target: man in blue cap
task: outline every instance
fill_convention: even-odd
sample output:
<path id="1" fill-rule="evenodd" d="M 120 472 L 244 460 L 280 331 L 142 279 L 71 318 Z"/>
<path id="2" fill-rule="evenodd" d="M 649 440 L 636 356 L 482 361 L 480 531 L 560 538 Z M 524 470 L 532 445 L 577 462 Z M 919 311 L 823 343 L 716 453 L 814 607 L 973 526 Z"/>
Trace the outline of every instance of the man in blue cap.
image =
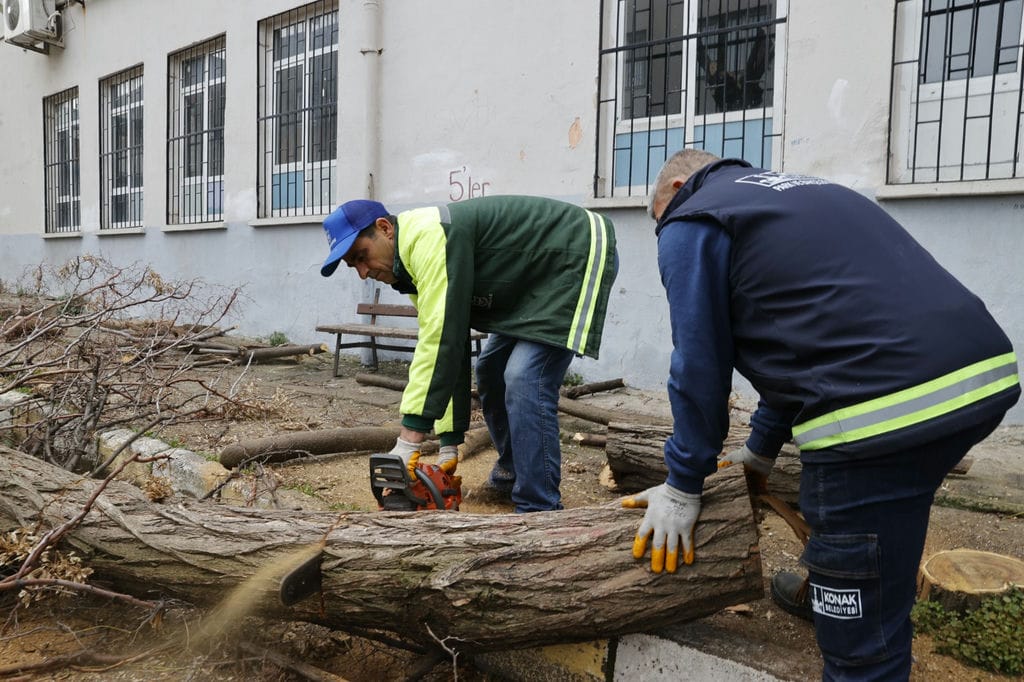
<path id="1" fill-rule="evenodd" d="M 574 354 L 596 358 L 617 263 L 613 225 L 606 218 L 569 203 L 539 197 L 496 196 L 410 210 L 393 217 L 378 201 L 354 200 L 342 204 L 323 221 L 331 252 L 320 269 L 323 276 L 330 276 L 342 261 L 365 279 L 375 279 L 409 295 L 418 312 L 419 335 L 401 405 L 402 427 L 393 453 L 408 459 L 432 429 L 439 435 L 441 448 L 438 464 L 451 473 L 457 464 L 457 449 L 469 424 L 471 379 L 470 328 L 491 334 L 476 364 L 477 385 L 484 417 L 499 456 L 490 476 L 490 486 L 511 498 L 517 513 L 561 509 L 560 487 L 561 465 L 557 407 L 560 386 Z"/>

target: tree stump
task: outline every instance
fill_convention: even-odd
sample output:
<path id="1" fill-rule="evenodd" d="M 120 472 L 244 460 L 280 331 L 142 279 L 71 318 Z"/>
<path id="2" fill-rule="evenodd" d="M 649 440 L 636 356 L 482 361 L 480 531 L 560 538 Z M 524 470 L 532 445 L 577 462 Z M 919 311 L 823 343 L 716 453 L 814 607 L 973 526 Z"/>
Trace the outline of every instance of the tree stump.
<path id="1" fill-rule="evenodd" d="M 1024 587 L 1024 561 L 1008 556 L 989 552 L 966 549 L 955 549 L 936 553 L 921 564 L 918 577 L 918 599 L 936 601 L 949 610 L 964 612 L 975 609 L 983 599 L 1006 592 L 1015 586 Z"/>

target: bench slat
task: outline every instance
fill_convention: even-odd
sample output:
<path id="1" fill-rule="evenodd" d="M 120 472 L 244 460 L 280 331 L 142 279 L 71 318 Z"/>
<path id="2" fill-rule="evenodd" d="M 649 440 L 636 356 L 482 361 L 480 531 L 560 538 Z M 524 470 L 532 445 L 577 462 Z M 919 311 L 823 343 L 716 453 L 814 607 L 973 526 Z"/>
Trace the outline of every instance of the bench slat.
<path id="1" fill-rule="evenodd" d="M 417 317 L 417 311 L 415 307 L 408 305 L 359 303 L 357 306 L 357 314 L 402 317 Z"/>
<path id="2" fill-rule="evenodd" d="M 398 338 L 414 340 L 418 338 L 418 328 L 400 328 L 358 323 L 350 324 L 317 326 L 317 331 L 338 334 L 347 334 L 368 336 Z"/>

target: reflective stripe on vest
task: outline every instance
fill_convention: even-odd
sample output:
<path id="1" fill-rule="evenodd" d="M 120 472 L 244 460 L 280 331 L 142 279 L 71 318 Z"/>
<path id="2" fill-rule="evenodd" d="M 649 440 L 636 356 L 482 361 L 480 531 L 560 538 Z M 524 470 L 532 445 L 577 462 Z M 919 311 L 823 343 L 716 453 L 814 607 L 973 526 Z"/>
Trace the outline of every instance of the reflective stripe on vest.
<path id="1" fill-rule="evenodd" d="M 584 353 L 596 307 L 596 303 L 605 272 L 608 244 L 607 228 L 603 216 L 588 211 L 591 239 L 587 265 L 575 312 L 568 336 L 567 347 L 576 353 Z"/>
<path id="2" fill-rule="evenodd" d="M 840 409 L 793 427 L 792 432 L 794 440 L 801 450 L 818 450 L 857 441 L 891 432 L 947 414 L 1016 385 L 1019 381 L 1015 354 L 1011 352 L 978 362 L 928 382 L 885 396 Z"/>

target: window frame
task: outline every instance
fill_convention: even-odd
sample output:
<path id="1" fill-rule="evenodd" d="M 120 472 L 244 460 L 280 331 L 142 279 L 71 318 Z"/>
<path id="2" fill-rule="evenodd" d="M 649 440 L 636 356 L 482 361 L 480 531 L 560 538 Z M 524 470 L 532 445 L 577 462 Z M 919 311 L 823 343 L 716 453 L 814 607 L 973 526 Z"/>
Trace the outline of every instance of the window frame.
<path id="1" fill-rule="evenodd" d="M 1002 35 L 992 43 L 995 55 L 1010 48 L 1016 52 L 1015 70 L 999 72 L 997 63 L 993 73 L 950 78 L 949 27 L 941 57 L 943 80 L 928 80 L 924 70 L 931 55 L 925 55 L 923 48 L 929 0 L 896 0 L 894 13 L 892 68 L 889 106 L 888 161 L 886 168 L 886 184 L 890 187 L 940 185 L 948 192 L 956 185 L 997 187 L 1007 182 L 1024 188 L 1024 46 L 1024 11 L 1021 12 L 1018 42 L 1002 48 Z M 968 4 L 946 7 L 950 12 L 994 4 L 999 0 L 982 0 Z M 977 55 L 977 23 L 972 21 L 969 68 Z M 984 126 L 985 145 L 979 145 L 978 126 Z M 983 146 L 984 159 L 978 155 Z"/>
<path id="2" fill-rule="evenodd" d="M 333 207 L 338 164 L 338 119 L 337 102 L 339 67 L 339 13 L 337 0 L 319 0 L 260 21 L 258 31 L 258 167 L 257 172 L 258 218 L 326 215 Z M 281 80 L 282 74 L 300 69 L 299 79 Z M 292 106 L 281 107 L 282 95 L 296 97 Z M 301 33 L 295 39 L 283 32 L 294 27 L 301 27 Z M 291 143 L 287 145 L 282 133 L 283 126 L 291 128 Z M 281 84 L 294 86 L 282 91 Z M 282 160 L 281 151 L 291 152 Z M 319 71 L 312 68 L 320 63 Z"/>
<path id="3" fill-rule="evenodd" d="M 197 224 L 222 221 L 224 216 L 224 186 L 227 67 L 226 36 L 222 34 L 172 53 L 168 56 L 167 135 L 167 210 L 166 220 L 168 225 Z M 191 97 L 201 102 L 197 130 L 189 130 L 192 123 L 188 102 Z M 200 78 L 187 83 L 185 72 L 187 63 L 201 61 Z M 197 162 L 198 172 L 192 173 L 192 162 Z M 191 156 L 198 150 L 198 158 Z M 219 58 L 219 67 L 213 66 Z M 213 94 L 219 89 L 220 95 Z"/>
<path id="4" fill-rule="evenodd" d="M 100 230 L 107 230 L 144 227 L 143 203 L 144 195 L 144 137 L 145 123 L 144 112 L 143 65 L 139 64 L 102 79 L 99 84 L 100 96 Z M 118 219 L 118 204 L 124 202 L 124 218 Z M 124 129 L 123 147 L 120 143 L 120 122 L 122 116 Z"/>
<path id="5" fill-rule="evenodd" d="M 759 166 L 768 158 L 771 167 L 782 167 L 783 110 L 774 103 L 784 101 L 784 51 L 789 0 L 723 0 L 714 4 L 703 0 L 663 0 L 666 8 L 675 5 L 684 6 L 681 33 L 647 42 L 666 44 L 665 52 L 671 52 L 671 43 L 683 42 L 679 54 L 679 112 L 628 117 L 624 73 L 638 62 L 627 57 L 638 43 L 625 43 L 630 27 L 626 17 L 627 5 L 634 0 L 602 0 L 596 157 L 593 192 L 596 199 L 647 195 L 662 163 L 673 153 L 684 146 L 702 148 L 722 156 L 744 156 Z M 698 111 L 698 90 L 703 88 L 708 94 L 698 57 L 701 40 L 717 35 L 744 32 L 757 27 L 771 27 L 774 33 L 765 69 L 766 89 L 773 104 L 722 111 Z M 769 8 L 774 1 L 774 15 L 761 20 L 706 30 L 700 28 L 704 6 L 721 11 L 711 16 Z M 625 183 L 621 182 L 622 166 L 619 160 L 628 158 Z M 760 149 L 747 148 L 747 141 L 760 137 Z M 644 155 L 636 158 L 637 139 Z M 612 122 L 603 112 L 615 114 Z M 656 79 L 647 78 L 648 89 Z M 673 69 L 666 63 L 666 73 Z"/>
<path id="6" fill-rule="evenodd" d="M 80 121 L 78 85 L 67 89 L 44 98 L 43 102 L 44 122 L 44 188 L 45 222 L 44 233 L 49 234 L 81 231 Z"/>

